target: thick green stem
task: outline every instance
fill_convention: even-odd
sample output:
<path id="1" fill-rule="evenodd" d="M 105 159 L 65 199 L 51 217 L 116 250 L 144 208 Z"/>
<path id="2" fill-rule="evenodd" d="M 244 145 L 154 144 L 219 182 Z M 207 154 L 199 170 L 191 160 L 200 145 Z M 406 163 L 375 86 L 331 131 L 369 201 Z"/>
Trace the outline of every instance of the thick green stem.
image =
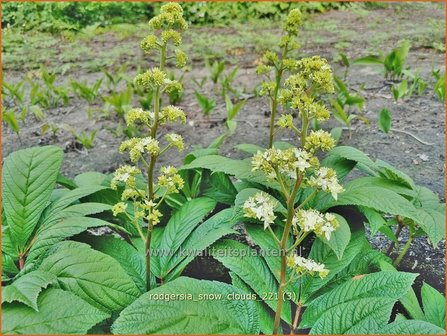
<path id="1" fill-rule="evenodd" d="M 410 246 L 414 238 L 411 234 L 408 240 L 404 246 L 404 247 L 398 256 L 393 263 L 393 265 L 397 267 L 400 263 L 405 255 L 407 253 Z"/>
<path id="2" fill-rule="evenodd" d="M 146 287 L 148 291 L 151 289 L 151 285 L 150 281 L 151 275 L 151 252 L 150 250 L 151 246 L 151 242 L 153 227 L 153 221 L 150 220 L 148 224 L 148 229 L 145 244 L 145 257 L 146 279 Z M 154 93 L 154 119 L 153 126 L 151 130 L 150 134 L 153 139 L 156 139 L 159 120 L 161 99 L 161 90 L 159 86 Z M 154 190 L 154 170 L 157 156 L 152 155 L 150 161 L 147 174 L 147 178 L 148 196 L 149 200 L 153 201 L 155 197 Z M 160 50 L 160 70 L 164 71 L 166 60 L 166 44 L 163 44 Z"/>
<path id="3" fill-rule="evenodd" d="M 282 310 L 284 299 L 284 291 L 286 286 L 287 256 L 288 251 L 287 246 L 288 240 L 294 214 L 294 210 L 295 198 L 298 191 L 301 185 L 302 177 L 298 177 L 292 192 L 287 200 L 287 205 L 288 213 L 284 230 L 280 244 L 281 260 L 280 277 L 278 295 L 277 299 L 278 299 L 274 322 L 273 334 L 277 334 L 280 326 Z"/>

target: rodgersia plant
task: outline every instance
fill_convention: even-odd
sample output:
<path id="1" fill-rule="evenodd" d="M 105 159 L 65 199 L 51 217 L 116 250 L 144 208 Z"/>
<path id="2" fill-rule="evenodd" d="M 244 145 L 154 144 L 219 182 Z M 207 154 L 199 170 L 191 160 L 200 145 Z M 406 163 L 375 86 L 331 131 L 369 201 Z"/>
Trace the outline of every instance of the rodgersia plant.
<path id="1" fill-rule="evenodd" d="M 296 249 L 311 232 L 321 239 L 329 241 L 332 234 L 339 225 L 336 216 L 330 213 L 325 214 L 307 207 L 308 202 L 320 191 L 328 193 L 336 200 L 343 188 L 338 182 L 335 169 L 320 166 L 319 160 L 315 154 L 319 151 L 330 151 L 336 143 L 329 133 L 322 130 L 308 132 L 309 122 L 313 119 L 321 121 L 329 119 L 329 111 L 321 104 L 315 101 L 319 94 L 333 91 L 332 72 L 327 62 L 319 57 L 313 57 L 295 61 L 287 60 L 287 64 L 293 64 L 294 73 L 285 81 L 283 89 L 275 90 L 279 87 L 271 85 L 274 90 L 269 92 L 274 107 L 278 103 L 297 109 L 301 122 L 301 130 L 294 125 L 294 120 L 292 114 L 285 114 L 277 121 L 277 126 L 294 130 L 301 139 L 301 148 L 278 149 L 273 146 L 265 151 L 257 151 L 252 160 L 252 170 L 264 172 L 268 179 L 278 183 L 282 195 L 287 206 L 287 214 L 282 233 L 278 238 L 271 226 L 275 224 L 276 216 L 274 212 L 276 205 L 267 194 L 259 193 L 247 200 L 244 205 L 244 216 L 262 221 L 265 229 L 269 231 L 279 248 L 281 255 L 281 262 L 278 297 L 273 333 L 278 333 L 280 323 L 285 287 L 304 275 L 325 277 L 329 271 L 324 264 L 296 255 Z M 289 32 L 288 38 L 294 35 L 300 22 L 298 12 L 293 11 L 289 16 L 286 27 L 296 27 Z M 298 193 L 305 188 L 308 196 L 300 203 L 296 205 Z M 270 139 L 270 147 L 272 144 L 273 126 Z M 293 243 L 290 245 L 290 235 L 293 235 Z M 291 269 L 291 273 L 287 271 L 287 267 Z M 285 51 L 289 50 L 286 43 Z"/>
<path id="2" fill-rule="evenodd" d="M 137 229 L 145 245 L 146 284 L 147 290 L 150 290 L 151 261 L 150 252 L 153 227 L 159 223 L 162 215 L 159 208 L 169 194 L 176 193 L 182 188 L 184 183 L 176 168 L 171 166 L 161 167 L 158 179 L 155 172 L 156 163 L 160 156 L 168 150 L 173 148 L 181 152 L 184 148 L 183 138 L 177 134 L 166 134 L 162 140 L 158 140 L 160 126 L 177 121 L 185 122 L 185 114 L 180 108 L 173 106 L 161 106 L 163 94 L 167 94 L 174 90 L 180 91 L 183 87 L 178 81 L 170 79 L 165 70 L 168 60 L 175 59 L 175 67 L 184 68 L 187 59 L 186 54 L 179 48 L 181 44 L 181 32 L 187 29 L 188 25 L 184 19 L 182 7 L 174 2 L 161 6 L 160 13 L 148 22 L 153 32 L 141 41 L 141 47 L 145 53 L 157 53 L 159 57 L 159 67 L 154 67 L 142 74 L 136 75 L 135 84 L 141 88 L 151 92 L 154 96 L 152 110 L 146 111 L 140 108 L 131 109 L 126 116 L 128 126 L 142 125 L 148 129 L 147 137 L 135 138 L 124 141 L 119 148 L 120 152 L 128 151 L 132 165 L 123 166 L 117 169 L 111 185 L 114 190 L 120 185 L 124 185 L 124 190 L 122 194 L 122 201 L 113 207 L 114 216 L 123 212 Z M 146 175 L 147 181 L 146 189 L 137 183 L 142 174 Z M 130 212 L 129 205 L 133 205 Z"/>

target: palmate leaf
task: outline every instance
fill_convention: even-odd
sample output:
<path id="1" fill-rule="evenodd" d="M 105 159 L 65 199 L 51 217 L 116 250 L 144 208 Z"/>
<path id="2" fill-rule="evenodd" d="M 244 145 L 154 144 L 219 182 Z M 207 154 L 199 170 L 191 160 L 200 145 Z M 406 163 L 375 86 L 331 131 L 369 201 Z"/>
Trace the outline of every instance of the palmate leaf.
<path id="1" fill-rule="evenodd" d="M 385 325 L 389 320 L 392 309 L 396 300 L 389 298 L 372 298 L 370 297 L 357 299 L 337 305 L 323 313 L 311 329 L 310 334 L 351 334 L 366 333 L 367 330 L 376 325 Z"/>
<path id="2" fill-rule="evenodd" d="M 11 230 L 11 238 L 19 251 L 22 251 L 35 228 L 42 212 L 46 206 L 55 185 L 63 157 L 63 152 L 60 148 L 53 146 L 47 146 L 43 147 L 35 147 L 17 151 L 9 155 L 5 160 L 3 167 L 2 190 L 3 207 Z"/>
<path id="3" fill-rule="evenodd" d="M 376 297 L 397 299 L 403 296 L 408 291 L 417 275 L 409 273 L 389 271 L 385 271 L 365 275 L 359 278 L 354 278 L 345 282 L 331 291 L 313 300 L 307 308 L 304 313 L 300 324 L 300 328 L 310 328 L 325 312 L 342 303 L 351 301 L 362 298 L 372 297 Z"/>
<path id="4" fill-rule="evenodd" d="M 214 209 L 216 202 L 210 198 L 204 197 L 202 198 L 197 198 L 187 202 L 177 211 L 172 215 L 163 232 L 158 249 L 161 254 L 157 261 L 159 261 L 160 273 L 155 275 L 163 279 L 170 272 L 169 263 L 179 248 L 195 228 L 203 221 L 204 217 Z"/>
<path id="5" fill-rule="evenodd" d="M 175 280 L 144 294 L 132 304 L 123 310 L 112 326 L 113 334 L 253 334 L 259 333 L 258 314 L 253 301 L 233 300 L 227 296 L 244 293 L 235 287 L 220 282 L 199 280 L 185 277 L 181 277 Z M 214 299 L 207 298 L 203 295 L 213 295 Z M 166 299 L 160 298 L 160 296 L 169 297 Z"/>
<path id="6" fill-rule="evenodd" d="M 226 267 L 233 272 L 247 284 L 262 298 L 266 298 L 265 303 L 273 309 L 276 309 L 277 303 L 277 299 L 273 297 L 269 297 L 270 292 L 273 295 L 278 292 L 278 284 L 276 280 L 263 258 L 254 254 L 256 251 L 252 249 L 248 246 L 233 240 L 224 240 L 213 245 L 211 251 L 213 257 L 222 263 Z M 291 307 L 289 301 L 285 301 L 283 307 L 282 317 L 287 323 L 291 323 Z"/>
<path id="7" fill-rule="evenodd" d="M 19 303 L 8 303 L 3 306 L 2 315 L 2 334 L 85 334 L 92 327 L 109 317 L 110 315 L 92 306 L 77 296 L 69 292 L 58 289 L 47 289 L 39 296 L 37 304 L 40 309 L 37 312 L 31 308 Z"/>
<path id="8" fill-rule="evenodd" d="M 6 302 L 10 303 L 15 301 L 21 302 L 37 311 L 39 310 L 37 305 L 37 301 L 39 293 L 45 288 L 52 283 L 55 282 L 56 278 L 53 274 L 45 272 L 39 271 L 33 271 L 22 276 L 12 283 L 12 284 L 2 288 L 2 303 Z"/>
<path id="9" fill-rule="evenodd" d="M 61 288 L 72 292 L 94 306 L 107 312 L 118 311 L 124 308 L 136 299 L 140 294 L 140 292 L 132 280 L 116 260 L 109 256 L 98 251 L 93 250 L 89 245 L 77 242 L 62 242 L 55 246 L 54 253 L 47 257 L 38 269 L 55 275 Z"/>

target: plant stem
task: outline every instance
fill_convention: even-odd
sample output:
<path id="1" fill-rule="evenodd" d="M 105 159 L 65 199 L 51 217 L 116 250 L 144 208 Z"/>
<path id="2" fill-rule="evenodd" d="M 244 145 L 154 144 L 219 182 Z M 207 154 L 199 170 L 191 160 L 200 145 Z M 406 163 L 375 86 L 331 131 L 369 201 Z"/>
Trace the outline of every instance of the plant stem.
<path id="1" fill-rule="evenodd" d="M 298 325 L 299 319 L 301 313 L 302 305 L 299 301 L 297 304 L 296 312 L 295 310 L 295 315 L 293 323 L 291 327 L 291 331 L 290 334 L 293 335 L 295 334 L 295 331 Z"/>
<path id="2" fill-rule="evenodd" d="M 396 218 L 398 222 L 398 227 L 396 230 L 395 235 L 396 239 L 399 237 L 402 230 L 404 226 L 404 225 L 400 216 L 397 216 Z M 395 241 L 392 241 L 390 244 L 386 253 L 389 256 L 392 252 L 395 246 Z"/>
<path id="3" fill-rule="evenodd" d="M 405 255 L 407 253 L 410 246 L 414 238 L 411 234 L 408 240 L 404 246 L 404 247 L 398 256 L 393 263 L 393 265 L 397 267 L 400 263 Z"/>
<path id="4" fill-rule="evenodd" d="M 287 255 L 288 251 L 287 248 L 287 244 L 292 223 L 294 211 L 295 198 L 301 184 L 302 178 L 303 177 L 299 176 L 295 183 L 293 190 L 287 200 L 287 205 L 288 213 L 286 223 L 280 244 L 281 257 L 280 280 L 278 294 L 278 299 L 274 322 L 273 334 L 277 334 L 280 326 L 282 310 L 284 299 L 284 292 L 286 285 L 286 277 Z M 297 174 L 298 177 L 298 171 Z"/>
<path id="5" fill-rule="evenodd" d="M 151 275 L 151 266 L 150 262 L 151 252 L 150 250 L 153 227 L 153 221 L 149 219 L 147 234 L 145 244 L 145 257 L 146 279 L 146 287 L 148 291 L 151 289 L 151 285 L 150 281 Z M 153 139 L 156 139 L 158 123 L 159 123 L 160 106 L 161 102 L 161 91 L 159 86 L 155 91 L 154 98 L 154 119 L 153 126 L 150 134 Z M 157 156 L 153 155 L 152 154 L 148 169 L 147 178 L 148 196 L 149 200 L 153 201 L 155 196 L 154 191 L 154 170 Z M 166 60 L 166 44 L 161 46 L 160 53 L 160 70 L 164 71 Z"/>
<path id="6" fill-rule="evenodd" d="M 19 257 L 19 268 L 20 272 L 24 267 L 25 263 L 25 260 L 24 255 L 20 254 Z"/>
<path id="7" fill-rule="evenodd" d="M 269 144 L 269 148 L 272 148 L 273 144 L 273 138 L 274 132 L 275 120 L 278 104 L 278 93 L 281 81 L 282 75 L 282 70 L 280 69 L 281 70 L 277 70 L 276 79 L 275 84 L 276 82 L 276 85 L 274 93 L 272 98 L 271 107 L 270 123 Z"/>

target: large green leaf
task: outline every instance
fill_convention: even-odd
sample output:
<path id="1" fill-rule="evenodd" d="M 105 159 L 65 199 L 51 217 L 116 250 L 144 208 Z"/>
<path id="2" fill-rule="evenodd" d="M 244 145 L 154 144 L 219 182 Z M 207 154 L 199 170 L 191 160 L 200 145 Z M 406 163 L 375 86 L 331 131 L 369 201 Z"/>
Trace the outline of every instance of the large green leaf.
<path id="1" fill-rule="evenodd" d="M 46 206 L 55 185 L 64 154 L 60 148 L 53 146 L 46 146 L 44 147 L 35 147 L 17 151 L 9 155 L 5 160 L 3 167 L 2 189 L 3 209 L 4 210 L 11 229 L 11 237 L 16 246 L 19 251 L 23 251 L 40 218 L 42 212 Z"/>
<path id="2" fill-rule="evenodd" d="M 446 301 L 444 296 L 435 289 L 426 283 L 423 283 L 421 290 L 422 302 L 425 315 L 427 321 L 441 328 L 445 328 L 446 326 L 445 320 L 446 312 Z"/>
<path id="3" fill-rule="evenodd" d="M 331 235 L 330 240 L 328 240 L 324 237 L 319 239 L 322 241 L 332 249 L 336 255 L 338 259 L 342 258 L 344 251 L 349 243 L 351 237 L 351 233 L 349 225 L 345 219 L 341 216 L 337 214 L 334 214 L 339 222 L 339 227 Z"/>
<path id="4" fill-rule="evenodd" d="M 358 164 L 360 169 L 367 172 L 372 175 L 376 175 L 375 170 L 375 164 L 366 154 L 359 150 L 353 147 L 347 146 L 337 146 L 328 153 L 328 156 L 334 156 L 341 157 L 347 160 L 355 162 Z M 323 163 L 324 166 L 324 160 Z"/>
<path id="5" fill-rule="evenodd" d="M 175 280 L 144 294 L 130 306 L 123 310 L 112 326 L 113 334 L 251 334 L 255 334 L 259 332 L 258 318 L 256 308 L 252 301 L 232 300 L 230 295 L 243 294 L 238 288 L 219 282 L 198 280 L 185 277 L 181 277 Z"/>
<path id="6" fill-rule="evenodd" d="M 354 278 L 345 282 L 331 291 L 313 300 L 304 312 L 300 326 L 302 328 L 310 328 L 325 312 L 339 304 L 362 298 L 375 297 L 398 299 L 404 295 L 408 291 L 417 275 L 416 274 L 390 271 L 384 271 L 365 275 L 360 278 Z"/>
<path id="7" fill-rule="evenodd" d="M 362 330 L 364 334 L 366 329 L 370 328 L 372 320 L 374 324 L 381 325 L 388 323 L 392 309 L 396 300 L 388 298 L 370 298 L 362 298 L 339 304 L 323 313 L 311 329 L 310 334 L 333 334 L 337 335 L 344 334 L 355 334 Z M 367 328 L 363 327 L 362 324 L 367 324 Z"/>
<path id="8" fill-rule="evenodd" d="M 434 247 L 438 244 L 440 240 L 444 239 L 446 234 L 446 229 L 445 225 L 446 221 L 445 212 L 441 212 L 437 210 L 428 208 L 417 208 L 417 213 L 419 220 L 416 221 L 428 236 Z"/>
<path id="9" fill-rule="evenodd" d="M 425 321 L 415 320 L 400 320 L 389 324 L 378 331 L 377 334 L 383 334 L 394 335 L 398 334 L 413 335 L 442 334 L 443 335 L 447 334 L 445 330 L 437 326 L 432 324 Z"/>
<path id="10" fill-rule="evenodd" d="M 236 224 L 236 219 L 233 215 L 233 208 L 224 209 L 208 219 L 199 226 L 186 240 L 179 250 L 183 251 L 173 256 L 169 262 L 168 270 L 172 270 L 166 278 L 167 282 L 179 276 L 185 267 L 200 253 L 223 236 L 229 234 L 238 233 L 231 228 Z"/>
<path id="11" fill-rule="evenodd" d="M 260 300 L 254 300 L 258 313 L 259 317 L 259 321 L 260 331 L 264 334 L 271 334 L 274 326 L 274 315 L 273 311 Z M 231 277 L 233 286 L 238 288 L 245 293 L 249 295 L 249 299 L 257 297 L 253 290 L 243 281 L 235 274 L 233 272 L 229 272 Z"/>
<path id="12" fill-rule="evenodd" d="M 95 249 L 110 256 L 119 262 L 121 266 L 124 270 L 132 279 L 141 292 L 146 292 L 146 281 L 145 277 L 146 273 L 145 268 L 145 262 L 144 253 L 142 253 L 122 239 L 111 236 L 90 236 L 82 240 L 90 245 Z M 155 285 L 155 279 L 154 277 L 153 285 Z"/>
<path id="13" fill-rule="evenodd" d="M 277 300 L 273 295 L 278 292 L 278 284 L 266 263 L 261 257 L 256 255 L 256 251 L 252 249 L 248 246 L 233 240 L 224 240 L 213 245 L 211 250 L 213 257 L 222 263 L 226 267 L 233 272 L 252 288 L 259 297 L 266 298 L 265 302 L 275 311 L 277 304 Z M 287 323 L 291 323 L 291 309 L 289 300 L 284 302 L 282 317 Z"/>
<path id="14" fill-rule="evenodd" d="M 171 216 L 167 225 L 163 232 L 159 246 L 158 245 L 160 272 L 162 273 L 156 276 L 163 278 L 169 273 L 169 262 L 183 243 L 195 228 L 201 223 L 205 216 L 213 210 L 217 202 L 210 198 L 204 197 L 190 200 Z"/>
<path id="15" fill-rule="evenodd" d="M 33 271 L 22 276 L 12 283 L 12 284 L 2 288 L 2 303 L 7 302 L 12 303 L 10 302 L 16 301 L 21 302 L 37 311 L 39 310 L 37 304 L 37 299 L 40 292 L 45 288 L 56 280 L 56 278 L 53 274 L 45 272 L 39 271 Z"/>
<path id="16" fill-rule="evenodd" d="M 316 240 L 313 244 L 309 256 L 309 258 L 325 265 L 325 267 L 329 270 L 329 274 L 325 278 L 321 279 L 320 277 L 310 276 L 306 276 L 301 279 L 301 301 L 305 303 L 319 290 L 329 282 L 340 272 L 346 268 L 359 253 L 365 245 L 364 231 L 357 231 L 351 235 L 351 240 L 345 250 L 341 259 L 338 259 L 334 251 L 320 240 Z"/>
<path id="17" fill-rule="evenodd" d="M 325 205 L 325 208 L 340 205 L 354 205 L 368 207 L 383 212 L 394 215 L 400 215 L 413 220 L 419 223 L 420 221 L 417 210 L 411 202 L 393 191 L 378 187 L 370 186 L 354 187 L 348 184 L 345 191 L 339 195 L 337 201 L 333 201 Z"/>
<path id="18" fill-rule="evenodd" d="M 206 178 L 204 182 L 205 187 L 203 191 L 203 195 L 211 198 L 221 203 L 225 204 L 232 205 L 236 196 L 237 192 L 229 176 L 221 172 L 210 173 Z"/>
<path id="19" fill-rule="evenodd" d="M 64 289 L 71 291 L 91 304 L 106 311 L 118 311 L 125 307 L 135 300 L 140 294 L 140 292 L 132 280 L 116 260 L 109 256 L 98 251 L 93 250 L 89 245 L 77 242 L 62 242 L 57 245 L 54 253 L 45 259 L 40 266 L 39 270 L 48 272 L 57 276 L 59 285 Z"/>
<path id="20" fill-rule="evenodd" d="M 2 334 L 84 334 L 95 325 L 109 317 L 108 314 L 92 306 L 77 296 L 69 292 L 58 289 L 47 289 L 39 296 L 37 304 L 40 309 L 37 312 L 31 308 L 18 303 L 4 304 L 2 311 Z"/>
<path id="21" fill-rule="evenodd" d="M 29 263 L 43 255 L 55 244 L 65 239 L 85 231 L 90 228 L 109 226 L 111 224 L 100 219 L 77 216 L 75 217 L 69 217 L 52 223 L 52 225 L 48 225 L 43 229 L 38 231 L 36 235 L 35 241 L 29 252 L 26 262 Z"/>

